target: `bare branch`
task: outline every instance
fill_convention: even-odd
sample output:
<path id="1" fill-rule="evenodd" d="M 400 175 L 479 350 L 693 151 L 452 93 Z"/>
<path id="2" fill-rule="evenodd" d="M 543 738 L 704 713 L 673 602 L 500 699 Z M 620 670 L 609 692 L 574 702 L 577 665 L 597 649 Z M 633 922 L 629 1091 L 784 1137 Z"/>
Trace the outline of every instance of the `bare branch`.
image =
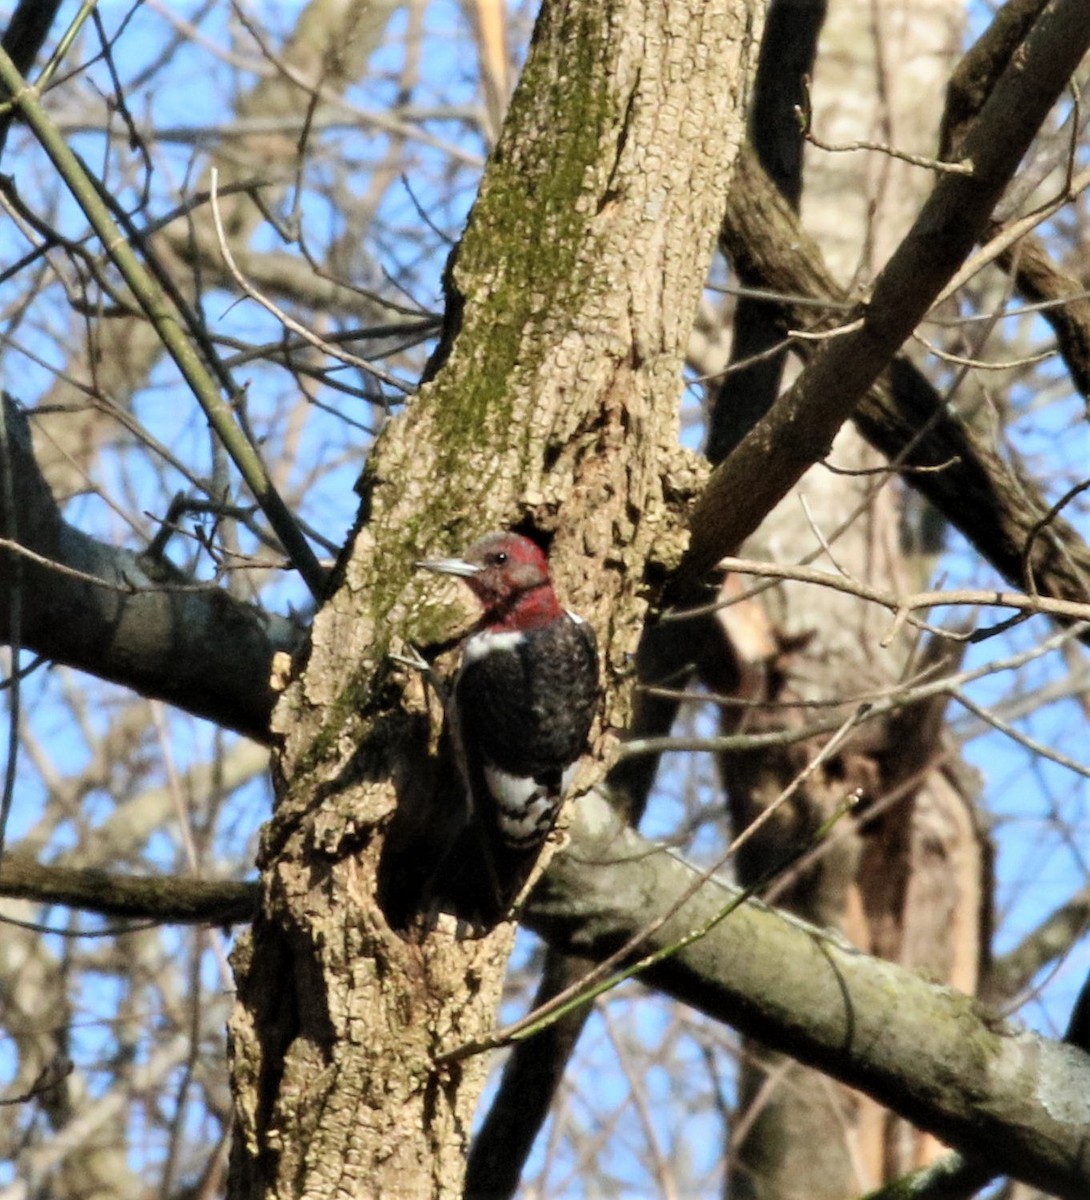
<path id="1" fill-rule="evenodd" d="M 706 936 L 651 970 L 649 981 L 675 997 L 867 1093 L 968 1154 L 982 1156 L 998 1171 L 1040 1186 L 1068 1200 L 1077 1200 L 1090 1190 L 1084 1131 L 1090 1119 L 1090 1059 L 1078 1050 L 982 1017 L 974 999 L 929 983 L 913 971 L 863 955 L 835 936 L 752 902 L 738 908 Z M 670 851 L 652 844 L 624 826 L 593 792 L 576 803 L 569 848 L 558 857 L 532 897 L 523 920 L 559 949 L 601 960 L 640 931 L 649 918 L 668 910 L 700 874 Z M 649 941 L 657 949 L 676 942 L 738 896 L 738 888 L 712 880 Z"/>
<path id="2" fill-rule="evenodd" d="M 112 216 L 102 194 L 102 185 L 95 182 L 69 147 L 41 105 L 36 90 L 24 82 L 9 57 L 0 46 L 0 81 L 9 89 L 17 105 L 128 284 L 242 475 L 313 595 L 320 598 L 325 588 L 325 573 L 269 477 L 255 447 L 247 439 L 195 349 L 176 312 L 159 285 L 142 266 Z"/>
<path id="3" fill-rule="evenodd" d="M 852 415 L 863 436 L 896 465 L 907 467 L 906 480 L 942 513 L 1008 581 L 1024 587 L 1023 551 L 1036 522 L 1049 509 L 1036 483 L 1003 459 L 947 407 L 928 380 L 906 359 L 898 356 Z M 813 303 L 828 302 L 831 320 L 838 319 L 843 295 L 825 265 L 820 252 L 777 193 L 753 155 L 744 149 L 737 164 L 738 182 L 730 193 L 722 238 L 725 251 L 733 258 L 744 258 L 753 277 L 783 295 L 795 322 L 803 322 Z M 1048 545 L 1038 545 L 1033 571 L 1039 594 L 1080 603 L 1085 602 L 1090 556 L 1082 537 L 1067 523 L 1058 518 L 1050 523 Z M 804 306 L 798 298 L 810 296 Z"/>
<path id="4" fill-rule="evenodd" d="M 22 645 L 38 654 L 133 688 L 266 742 L 275 694 L 269 680 L 276 651 L 293 652 L 303 638 L 303 628 L 284 617 L 266 614 L 216 588 L 195 588 L 174 567 L 98 542 L 65 522 L 34 459 L 26 417 L 5 397 L 13 490 L 20 518 L 19 538 L 34 558 L 22 558 Z M 0 638 L 9 638 L 9 589 L 0 592 Z M 0 580 L 9 579 L 14 566 L 11 550 L 0 555 Z"/>
<path id="5" fill-rule="evenodd" d="M 124 876 L 98 869 L 42 865 L 15 851 L 6 856 L 0 869 L 0 896 L 29 900 L 37 903 L 62 905 L 105 916 L 160 923 L 229 925 L 250 922 L 256 913 L 259 887 L 256 883 L 205 880 L 162 875 L 145 877 Z"/>
<path id="6" fill-rule="evenodd" d="M 683 582 L 700 578 L 723 554 L 732 552 L 808 468 L 825 455 L 835 433 L 919 322 L 985 228 L 997 200 L 1039 128 L 1090 44 L 1090 27 L 1080 0 L 1054 0 L 1040 17 L 1026 41 L 1016 69 L 1009 69 L 997 84 L 965 140 L 963 156 L 975 165 L 972 176 L 943 174 L 907 237 L 876 280 L 870 300 L 863 311 L 864 328 L 825 344 L 802 375 L 716 471 L 692 517 L 692 539 L 682 573 Z"/>

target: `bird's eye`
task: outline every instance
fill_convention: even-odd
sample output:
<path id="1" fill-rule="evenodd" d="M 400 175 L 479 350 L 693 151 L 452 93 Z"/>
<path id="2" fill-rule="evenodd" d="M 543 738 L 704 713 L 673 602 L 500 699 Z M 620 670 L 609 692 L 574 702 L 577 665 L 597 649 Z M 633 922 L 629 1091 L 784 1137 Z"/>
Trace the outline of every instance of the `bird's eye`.
<path id="1" fill-rule="evenodd" d="M 493 556 L 493 561 L 495 565 L 502 565 L 506 563 L 508 559 L 508 553 L 500 551 L 502 552 L 496 552 Z"/>

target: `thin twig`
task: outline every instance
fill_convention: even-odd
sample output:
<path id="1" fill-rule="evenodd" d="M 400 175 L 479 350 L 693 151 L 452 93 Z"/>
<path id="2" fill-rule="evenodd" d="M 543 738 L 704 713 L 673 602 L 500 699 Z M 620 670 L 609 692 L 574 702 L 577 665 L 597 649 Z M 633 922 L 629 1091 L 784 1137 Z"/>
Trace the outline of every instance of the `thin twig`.
<path id="1" fill-rule="evenodd" d="M 26 83 L 5 51 L 0 46 L 0 79 L 65 183 L 145 313 L 259 504 L 313 596 L 319 600 L 324 594 L 326 574 L 268 474 L 254 445 L 247 439 L 193 346 L 163 291 L 139 261 L 114 218 L 93 179 L 57 129 L 40 102 L 38 90 Z"/>
<path id="2" fill-rule="evenodd" d="M 210 169 L 210 202 L 218 245 L 228 271 L 241 290 L 273 316 L 285 327 L 327 356 L 364 371 L 406 394 L 413 390 L 411 386 L 376 367 L 367 360 L 354 355 L 319 337 L 293 318 L 255 288 L 246 278 L 237 265 L 231 253 L 223 226 L 218 203 L 218 171 L 214 167 Z"/>
<path id="3" fill-rule="evenodd" d="M 22 620 L 25 584 L 22 559 L 16 555 L 13 560 L 9 588 L 7 641 L 10 648 L 11 671 L 5 687 L 10 697 L 7 742 L 7 754 L 0 805 L 0 861 L 3 856 L 8 821 L 13 803 L 19 744 L 19 730 L 21 714 L 21 680 L 20 659 L 22 644 Z M 15 498 L 12 446 L 8 404 L 0 397 L 0 502 L 3 532 L 12 536 L 2 540 L 14 542 L 18 535 L 18 521 Z"/>
<path id="4" fill-rule="evenodd" d="M 932 311 L 940 306 L 981 270 L 1005 253 L 1021 238 L 1053 215 L 1087 188 L 1090 184 L 1090 167 L 1073 178 L 1067 188 L 1051 201 L 1023 217 L 1008 223 L 958 270 L 938 295 L 932 306 Z"/>
<path id="5" fill-rule="evenodd" d="M 794 106 L 794 112 L 804 139 L 823 151 L 834 153 L 842 153 L 862 150 L 880 153 L 899 160 L 940 173 L 972 175 L 974 168 L 971 161 L 948 162 L 900 150 L 888 145 L 865 140 L 859 140 L 846 143 L 830 143 L 821 139 L 813 132 L 812 123 L 813 112 L 810 97 L 810 76 L 804 75 L 802 80 L 803 90 L 803 104 Z"/>
<path id="6" fill-rule="evenodd" d="M 1037 364 L 1055 356 L 1058 352 L 1055 346 L 1043 351 L 1013 360 L 997 361 L 990 361 L 956 355 L 935 345 L 917 332 L 911 336 L 931 354 L 942 360 L 956 365 L 970 367 L 978 370 L 995 371 L 1008 371 Z"/>
<path id="7" fill-rule="evenodd" d="M 786 565 L 727 556 L 718 563 L 723 569 L 749 575 L 808 583 L 828 587 L 878 604 L 895 613 L 940 607 L 962 606 L 1011 608 L 1032 615 L 1040 614 L 1082 621 L 1090 621 L 1090 604 L 1010 591 L 965 589 L 923 591 L 900 596 L 830 572 L 802 566 Z M 734 602 L 732 598 L 719 602 L 718 607 L 724 607 Z"/>
<path id="8" fill-rule="evenodd" d="M 978 680 L 1003 671 L 1017 669 L 1058 649 L 1070 641 L 1083 635 L 1089 626 L 1086 622 L 1076 623 L 1029 649 L 956 674 L 905 688 L 882 699 L 871 702 L 861 719 L 872 721 L 904 708 L 940 695 L 958 696 L 960 689 Z M 641 755 L 685 751 L 719 753 L 788 746 L 836 729 L 840 723 L 834 718 L 813 722 L 801 729 L 792 729 L 760 734 L 740 734 L 709 737 L 681 737 L 671 736 L 638 738 L 621 744 L 618 760 Z"/>

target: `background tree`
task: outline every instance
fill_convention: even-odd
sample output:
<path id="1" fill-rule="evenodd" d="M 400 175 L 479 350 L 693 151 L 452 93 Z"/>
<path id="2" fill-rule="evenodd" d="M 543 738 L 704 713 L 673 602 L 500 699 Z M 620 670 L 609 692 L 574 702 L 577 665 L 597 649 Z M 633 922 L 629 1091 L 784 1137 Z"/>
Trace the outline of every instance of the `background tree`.
<path id="1" fill-rule="evenodd" d="M 576 1009 L 514 1049 L 469 1158 L 468 1192 L 508 1193 L 550 1105 L 553 1120 L 525 1174 L 528 1190 L 744 1195 L 851 1196 L 939 1157 L 940 1140 L 964 1152 L 916 1180 L 917 1194 L 967 1194 L 1001 1171 L 1069 1196 L 1084 1195 L 1087 1065 L 1081 1052 L 1000 1025 L 1045 970 L 1024 1014 L 1055 1037 L 1074 1003 L 1086 903 L 1081 837 L 1086 544 L 1080 535 L 1085 397 L 1084 136 L 1078 65 L 1090 33 L 1074 0 L 1010 2 L 993 19 L 953 4 L 853 6 L 780 4 L 753 4 L 389 5 L 311 3 L 294 8 L 19 5 L 7 27 L 0 73 L 19 114 L 6 127 L 4 315 L 7 400 L 0 425 L 4 637 L 11 649 L 9 763 L 3 803 L 5 1138 L 9 1195 L 266 1194 L 458 1192 L 497 999 L 504 1019 L 584 978 L 596 960 L 656 954 L 640 978 Z M 503 524 L 548 539 L 564 599 L 593 619 L 605 649 L 605 703 L 567 838 L 521 915 L 549 949 L 513 927 L 461 944 L 447 925 L 416 941 L 388 929 L 377 888 L 396 803 L 402 847 L 415 845 L 411 817 L 440 787 L 437 701 L 399 653 L 450 645 L 469 620 L 456 595 L 414 575 L 411 561 Z M 739 901 L 734 879 L 862 948 Z M 270 801 L 263 776 L 272 744 L 277 812 L 260 837 L 261 889 L 244 881 Z M 231 1100 L 221 1032 L 232 1006 L 225 924 L 246 926 L 234 949 Z M 838 154 L 826 142 L 883 144 Z M 810 122 L 805 157 L 794 107 Z M 751 90 L 751 145 L 740 145 Z"/>

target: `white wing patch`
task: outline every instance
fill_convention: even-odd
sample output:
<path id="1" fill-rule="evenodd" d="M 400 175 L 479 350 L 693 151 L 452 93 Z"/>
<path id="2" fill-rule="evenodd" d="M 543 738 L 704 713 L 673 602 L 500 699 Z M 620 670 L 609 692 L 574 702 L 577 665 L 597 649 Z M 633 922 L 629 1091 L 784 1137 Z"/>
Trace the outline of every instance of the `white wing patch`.
<path id="1" fill-rule="evenodd" d="M 467 663 L 477 661 L 494 652 L 514 650 L 525 635 L 519 631 L 491 631 L 485 630 L 471 636 L 464 644 L 462 662 Z"/>
<path id="2" fill-rule="evenodd" d="M 498 821 L 504 839 L 511 845 L 517 847 L 536 843 L 544 837 L 554 822 L 561 803 L 572 783 L 578 764 L 572 763 L 563 774 L 560 793 L 556 794 L 529 776 L 515 776 L 487 762 L 483 767 L 486 784 L 497 805 Z"/>
<path id="3" fill-rule="evenodd" d="M 559 806 L 560 798 L 529 776 L 518 777 L 487 763 L 483 767 L 486 784 L 497 805 L 498 820 L 503 837 L 510 844 L 516 847 L 538 842 L 551 826 Z"/>

